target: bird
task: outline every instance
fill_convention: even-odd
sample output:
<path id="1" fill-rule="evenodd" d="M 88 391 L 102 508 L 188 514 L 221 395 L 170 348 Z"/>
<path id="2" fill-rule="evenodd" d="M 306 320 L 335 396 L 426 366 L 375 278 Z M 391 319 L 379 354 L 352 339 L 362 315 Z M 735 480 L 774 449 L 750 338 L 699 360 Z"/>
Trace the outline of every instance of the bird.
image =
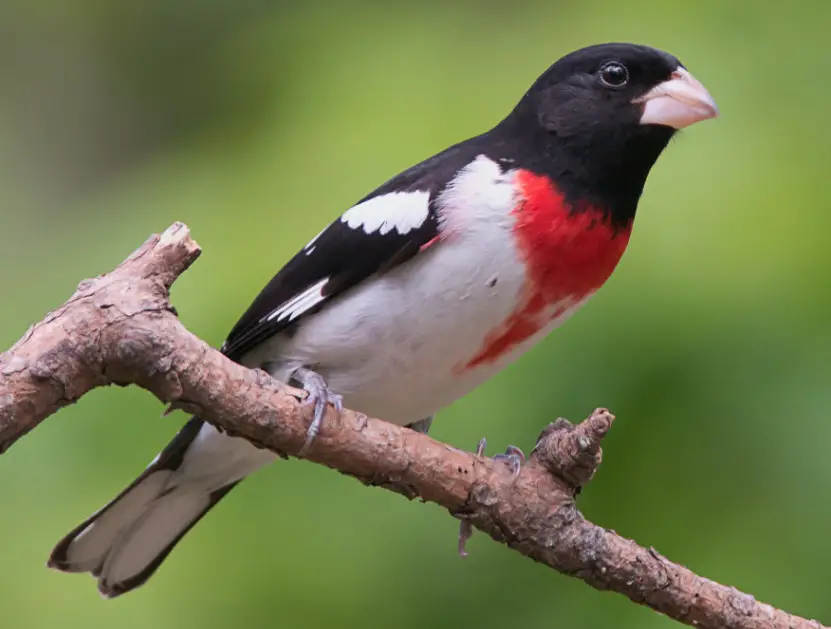
<path id="1" fill-rule="evenodd" d="M 264 369 L 277 380 L 304 388 L 314 412 L 303 449 L 313 448 L 328 407 L 349 409 L 426 433 L 438 411 L 486 382 L 561 325 L 607 281 L 627 248 L 638 204 L 651 169 L 678 130 L 719 115 L 717 106 L 707 90 L 674 55 L 648 46 L 626 43 L 604 43 L 583 48 L 563 56 L 541 74 L 503 119 L 484 133 L 457 143 L 395 176 L 351 206 L 296 253 L 263 288 L 229 333 L 220 350 L 230 359 L 247 367 Z M 56 544 L 47 565 L 60 571 L 92 573 L 103 597 L 112 598 L 141 586 L 153 575 L 182 537 L 242 479 L 275 460 L 276 456 L 193 416 L 132 484 Z"/>

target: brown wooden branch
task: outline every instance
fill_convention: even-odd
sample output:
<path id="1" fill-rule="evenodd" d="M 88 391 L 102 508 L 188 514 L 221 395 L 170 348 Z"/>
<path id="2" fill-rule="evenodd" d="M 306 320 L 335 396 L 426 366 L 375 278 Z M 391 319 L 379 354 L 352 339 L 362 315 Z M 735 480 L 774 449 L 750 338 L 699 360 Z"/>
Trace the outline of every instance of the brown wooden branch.
<path id="1" fill-rule="evenodd" d="M 561 418 L 544 430 L 530 459 L 515 479 L 507 465 L 450 447 L 419 433 L 346 410 L 339 417 L 330 409 L 323 430 L 306 458 L 354 476 L 363 482 L 436 503 L 494 539 L 558 571 L 579 578 L 597 589 L 615 591 L 681 622 L 707 629 L 823 629 L 822 625 L 778 610 L 734 589 L 706 579 L 648 549 L 586 520 L 575 506 L 576 491 L 590 479 L 600 462 L 600 443 L 615 419 L 608 411 L 599 410 L 576 427 Z M 297 455 L 303 443 L 312 410 L 299 404 L 305 394 L 279 383 L 266 374 L 237 365 L 183 328 L 168 300 L 170 285 L 201 253 L 185 225 L 175 224 L 160 236 L 154 236 L 111 273 L 82 283 L 67 302 L 28 330 L 16 345 L 0 356 L 0 452 L 48 417 L 97 386 L 138 384 L 164 401 L 196 413 L 223 429 L 286 456 Z"/>

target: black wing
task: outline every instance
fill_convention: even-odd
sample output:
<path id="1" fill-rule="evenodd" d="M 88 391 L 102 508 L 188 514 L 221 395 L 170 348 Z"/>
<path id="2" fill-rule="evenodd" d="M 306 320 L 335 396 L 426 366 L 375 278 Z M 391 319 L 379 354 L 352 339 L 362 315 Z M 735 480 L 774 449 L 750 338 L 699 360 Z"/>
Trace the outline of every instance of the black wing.
<path id="1" fill-rule="evenodd" d="M 390 211 L 389 223 L 381 226 L 377 220 L 371 225 L 345 220 L 349 212 L 333 223 L 288 262 L 266 286 L 233 328 L 221 350 L 232 360 L 237 360 L 261 342 L 295 324 L 303 317 L 317 311 L 329 300 L 374 274 L 385 271 L 409 260 L 439 235 L 437 198 L 456 174 L 478 154 L 476 138 L 456 145 L 394 177 L 360 201 L 353 208 L 370 201 L 381 212 Z M 402 203 L 413 206 L 419 202 L 425 205 L 419 216 L 416 208 L 413 220 L 400 230 L 391 225 L 407 223 L 407 219 L 395 213 L 401 211 Z"/>

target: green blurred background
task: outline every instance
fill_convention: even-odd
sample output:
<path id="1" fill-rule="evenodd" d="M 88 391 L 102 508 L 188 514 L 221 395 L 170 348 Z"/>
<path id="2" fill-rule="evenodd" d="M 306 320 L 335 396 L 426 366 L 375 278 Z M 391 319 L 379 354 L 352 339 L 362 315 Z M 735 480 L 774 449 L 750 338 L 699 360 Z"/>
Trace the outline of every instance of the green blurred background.
<path id="1" fill-rule="evenodd" d="M 206 253 L 175 286 L 173 300 L 188 328 L 217 346 L 253 295 L 294 251 L 363 194 L 401 169 L 500 120 L 536 76 L 559 56 L 584 45 L 616 39 L 647 43 L 676 53 L 717 98 L 723 116 L 684 132 L 659 161 L 647 185 L 630 249 L 608 286 L 564 328 L 505 373 L 442 413 L 432 435 L 469 449 L 485 434 L 494 450 L 512 442 L 529 450 L 541 426 L 561 414 L 577 421 L 599 405 L 611 407 L 620 420 L 607 442 L 604 465 L 579 502 L 587 516 L 706 575 L 796 613 L 830 622 L 831 432 L 828 358 L 831 353 L 827 184 L 831 127 L 828 123 L 831 3 L 670 3 L 653 0 L 374 3 L 367 0 L 326 4 L 247 0 L 41 1 L 0 3 L 0 349 L 11 345 L 31 323 L 69 296 L 79 280 L 111 269 L 148 236 L 179 220 L 187 222 Z M 128 483 L 179 427 L 182 414 L 160 419 L 161 403 L 133 387 L 96 391 L 48 422 L 0 459 L 0 613 L 7 628 L 169 628 L 224 627 L 501 628 L 512 626 L 658 628 L 676 624 L 618 596 L 589 589 L 476 534 L 465 561 L 455 555 L 457 523 L 436 506 L 415 504 L 303 461 L 280 462 L 250 479 L 189 535 L 147 587 L 113 602 L 103 601 L 89 576 L 66 576 L 43 567 L 52 543 Z"/>

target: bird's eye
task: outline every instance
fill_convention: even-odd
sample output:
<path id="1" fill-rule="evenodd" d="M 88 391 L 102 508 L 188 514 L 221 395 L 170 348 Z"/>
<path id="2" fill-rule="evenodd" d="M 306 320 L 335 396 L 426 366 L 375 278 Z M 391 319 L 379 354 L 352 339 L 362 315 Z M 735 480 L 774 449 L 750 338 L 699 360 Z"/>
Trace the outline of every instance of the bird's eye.
<path id="1" fill-rule="evenodd" d="M 606 87 L 618 88 L 623 86 L 629 81 L 629 74 L 627 68 L 622 64 L 618 62 L 610 62 L 601 67 L 599 74 L 600 80 Z"/>

